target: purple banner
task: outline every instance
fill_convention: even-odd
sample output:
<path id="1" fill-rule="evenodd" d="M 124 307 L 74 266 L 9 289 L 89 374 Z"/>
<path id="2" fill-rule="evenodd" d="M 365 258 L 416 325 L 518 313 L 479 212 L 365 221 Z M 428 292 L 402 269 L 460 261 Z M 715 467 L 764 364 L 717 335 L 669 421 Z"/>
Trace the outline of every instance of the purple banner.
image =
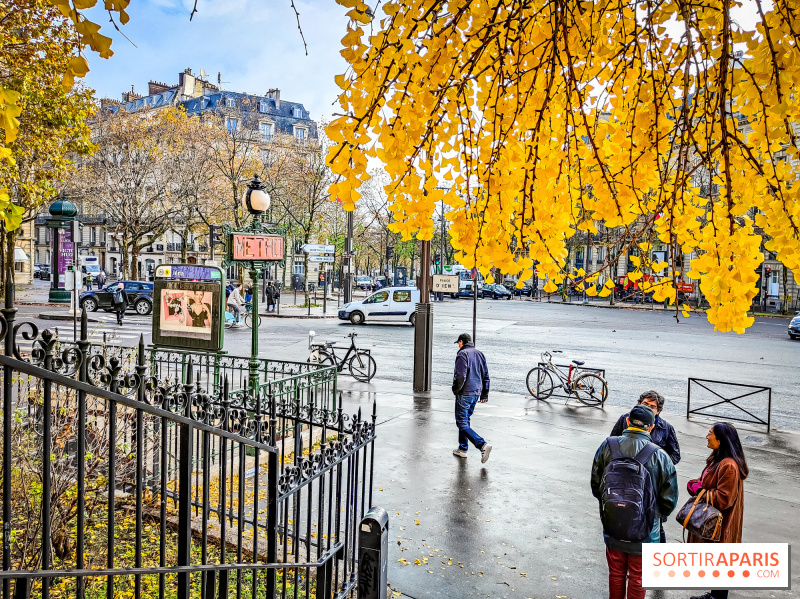
<path id="1" fill-rule="evenodd" d="M 58 232 L 59 238 L 57 261 L 57 287 L 61 289 L 65 288 L 65 274 L 74 264 L 74 259 L 75 245 L 71 238 L 71 231 L 67 229 L 54 229 L 52 233 Z"/>

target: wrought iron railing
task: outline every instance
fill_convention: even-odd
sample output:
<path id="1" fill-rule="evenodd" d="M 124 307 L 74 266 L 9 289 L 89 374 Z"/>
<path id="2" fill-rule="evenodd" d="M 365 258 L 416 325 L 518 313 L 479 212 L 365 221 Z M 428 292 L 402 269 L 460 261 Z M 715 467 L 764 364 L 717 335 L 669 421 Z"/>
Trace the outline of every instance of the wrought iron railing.
<path id="1" fill-rule="evenodd" d="M 15 324 L 15 310 L 9 301 L 0 318 L 0 337 L 5 339 L 6 355 L 0 355 L 3 388 L 2 469 L 2 512 L 5 540 L 0 577 L 2 599 L 67 596 L 248 598 L 349 596 L 356 584 L 357 525 L 371 501 L 376 416 L 347 415 L 335 395 L 335 371 L 306 364 L 259 361 L 257 388 L 248 388 L 248 359 L 175 352 L 94 344 L 89 341 L 85 313 L 78 341 L 68 343 L 30 323 Z"/>

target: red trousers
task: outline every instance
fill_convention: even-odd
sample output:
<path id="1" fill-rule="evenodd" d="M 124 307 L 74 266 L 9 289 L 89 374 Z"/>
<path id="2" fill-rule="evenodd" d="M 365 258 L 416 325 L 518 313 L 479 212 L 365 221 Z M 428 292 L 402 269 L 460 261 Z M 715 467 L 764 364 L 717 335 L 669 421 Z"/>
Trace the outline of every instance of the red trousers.
<path id="1" fill-rule="evenodd" d="M 641 555 L 630 554 L 606 547 L 606 554 L 609 571 L 609 599 L 644 599 L 646 592 L 642 587 L 642 559 Z"/>

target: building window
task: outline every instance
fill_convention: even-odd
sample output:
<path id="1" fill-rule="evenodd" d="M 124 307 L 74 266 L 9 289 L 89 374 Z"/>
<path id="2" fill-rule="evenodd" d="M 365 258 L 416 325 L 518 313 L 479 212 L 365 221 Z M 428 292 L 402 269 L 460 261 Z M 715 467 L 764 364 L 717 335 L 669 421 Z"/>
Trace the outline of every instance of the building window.
<path id="1" fill-rule="evenodd" d="M 263 163 L 266 163 L 269 157 L 269 153 L 268 150 L 261 149 L 260 153 L 261 159 Z"/>
<path id="2" fill-rule="evenodd" d="M 294 131 L 295 137 L 299 140 L 304 140 L 305 138 L 306 133 L 305 129 L 299 128 L 295 128 Z"/>
<path id="3" fill-rule="evenodd" d="M 268 106 L 266 101 L 260 101 L 259 104 L 259 112 L 263 113 L 267 113 Z"/>
<path id="4" fill-rule="evenodd" d="M 294 108 L 293 111 L 293 116 L 296 118 L 303 118 L 303 113 L 302 109 L 298 108 Z"/>
<path id="5" fill-rule="evenodd" d="M 234 108 L 235 106 L 235 100 L 232 98 L 226 98 L 225 101 L 225 106 L 229 108 Z"/>
<path id="6" fill-rule="evenodd" d="M 294 265 L 294 274 L 301 275 L 305 274 L 304 273 L 304 266 L 303 262 L 295 262 Z"/>
<path id="7" fill-rule="evenodd" d="M 260 129 L 262 140 L 267 141 L 271 140 L 272 134 L 272 125 L 268 123 L 260 123 Z"/>
<path id="8" fill-rule="evenodd" d="M 228 132 L 231 134 L 235 133 L 238 127 L 238 120 L 236 119 L 228 119 L 226 124 Z"/>

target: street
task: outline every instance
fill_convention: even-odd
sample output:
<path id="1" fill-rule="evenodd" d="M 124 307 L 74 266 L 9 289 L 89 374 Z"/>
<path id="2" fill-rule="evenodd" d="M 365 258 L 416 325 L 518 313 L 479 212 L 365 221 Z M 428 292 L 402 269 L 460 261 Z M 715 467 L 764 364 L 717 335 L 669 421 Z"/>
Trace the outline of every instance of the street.
<path id="1" fill-rule="evenodd" d="M 544 303 L 527 300 L 507 301 L 486 299 L 478 301 L 477 346 L 487 355 L 493 390 L 519 394 L 521 402 L 535 403 L 525 389 L 525 375 L 539 361 L 542 351 L 563 350 L 553 362 L 567 364 L 572 360 L 583 360 L 588 367 L 605 369 L 609 390 L 608 407 L 630 407 L 641 392 L 654 387 L 667 398 L 666 411 L 685 414 L 688 377 L 772 387 L 772 426 L 782 430 L 800 431 L 798 364 L 800 360 L 800 343 L 788 339 L 786 318 L 761 318 L 743 335 L 715 333 L 703 315 L 694 315 L 677 323 L 673 312 L 658 310 L 589 307 L 578 304 Z M 413 359 L 413 328 L 406 324 L 370 324 L 357 327 L 337 319 L 263 318 L 260 333 L 260 356 L 305 362 L 308 356 L 308 331 L 315 330 L 317 341 L 333 341 L 345 348 L 349 345 L 348 332 L 357 332 L 356 346 L 370 349 L 377 362 L 377 379 L 411 383 Z M 472 332 L 472 301 L 449 299 L 434 306 L 433 384 L 450 385 L 456 348 L 453 343 L 460 332 Z M 100 321 L 89 325 L 92 340 L 129 344 L 137 342 L 141 333 L 149 344 L 151 318 L 129 312 L 122 327 L 117 326 L 113 314 L 99 311 L 89 316 Z M 248 355 L 251 331 L 245 327 L 225 330 L 225 351 L 235 355 Z M 61 337 L 72 338 L 72 323 L 62 321 L 44 321 L 33 318 L 42 328 L 58 328 Z M 18 318 L 31 318 L 43 312 L 61 309 L 21 305 Z M 766 417 L 766 399 L 759 395 L 742 404 Z M 336 314 L 336 300 L 329 302 L 328 314 Z"/>

